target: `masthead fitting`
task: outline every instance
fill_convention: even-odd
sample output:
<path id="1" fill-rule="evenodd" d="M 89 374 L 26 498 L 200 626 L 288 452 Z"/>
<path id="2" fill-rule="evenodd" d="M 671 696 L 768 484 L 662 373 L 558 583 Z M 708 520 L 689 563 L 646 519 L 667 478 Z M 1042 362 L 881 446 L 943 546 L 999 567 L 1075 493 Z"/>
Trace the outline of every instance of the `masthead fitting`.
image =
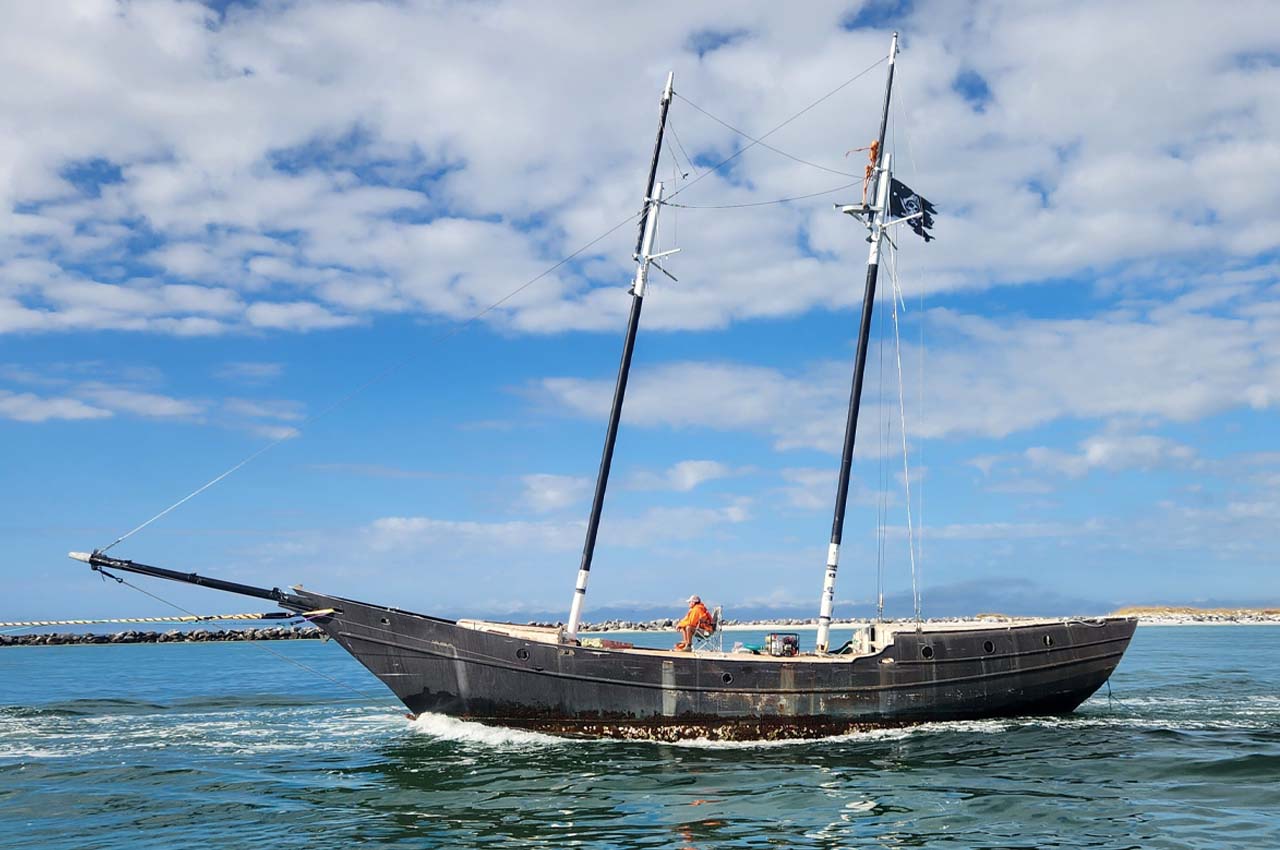
<path id="1" fill-rule="evenodd" d="M 673 85 L 674 71 L 669 71 L 666 83 L 661 100 L 661 103 L 668 103 L 672 99 L 673 93 Z"/>
<path id="2" fill-rule="evenodd" d="M 68 552 L 68 558 L 86 563 L 91 563 L 91 553 L 80 552 Z"/>

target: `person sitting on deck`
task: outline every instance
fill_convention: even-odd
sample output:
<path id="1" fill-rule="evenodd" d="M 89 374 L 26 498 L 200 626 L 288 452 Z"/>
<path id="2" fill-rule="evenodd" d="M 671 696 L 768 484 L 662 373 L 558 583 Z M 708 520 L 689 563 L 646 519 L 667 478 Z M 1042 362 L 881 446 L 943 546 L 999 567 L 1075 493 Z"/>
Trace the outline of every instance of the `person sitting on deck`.
<path id="1" fill-rule="evenodd" d="M 673 648 L 677 651 L 691 651 L 694 633 L 702 628 L 710 628 L 714 622 L 713 617 L 701 600 L 696 594 L 689 597 L 687 601 L 690 607 L 688 612 L 676 625 L 676 629 L 680 631 L 683 640 Z"/>

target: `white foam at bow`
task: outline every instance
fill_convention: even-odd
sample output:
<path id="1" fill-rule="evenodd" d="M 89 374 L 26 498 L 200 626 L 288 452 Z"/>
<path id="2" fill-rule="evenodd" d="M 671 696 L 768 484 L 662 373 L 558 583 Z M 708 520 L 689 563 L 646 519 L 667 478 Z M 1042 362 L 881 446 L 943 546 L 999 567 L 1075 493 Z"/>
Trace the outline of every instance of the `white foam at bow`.
<path id="1" fill-rule="evenodd" d="M 531 731 L 489 726 L 438 714 L 422 713 L 409 725 L 416 731 L 446 740 L 495 747 L 518 747 L 560 745 L 569 743 L 568 739 Z"/>

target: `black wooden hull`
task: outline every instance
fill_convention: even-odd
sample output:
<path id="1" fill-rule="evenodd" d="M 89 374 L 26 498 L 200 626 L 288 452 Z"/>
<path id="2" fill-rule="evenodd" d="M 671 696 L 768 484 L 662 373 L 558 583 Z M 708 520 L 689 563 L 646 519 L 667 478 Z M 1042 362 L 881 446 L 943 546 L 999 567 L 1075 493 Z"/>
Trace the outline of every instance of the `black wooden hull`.
<path id="1" fill-rule="evenodd" d="M 1134 634 L 1136 619 L 1114 618 L 896 633 L 893 643 L 874 655 L 834 659 L 796 658 L 791 659 L 611 650 L 556 644 L 477 629 L 446 620 L 301 590 L 298 597 L 313 609 L 333 608 L 336 612 L 315 622 L 390 688 L 413 713 L 433 712 L 491 724 L 594 737 L 673 739 L 696 737 L 750 739 L 830 735 L 861 729 L 934 721 L 1070 713 L 1109 678 Z"/>

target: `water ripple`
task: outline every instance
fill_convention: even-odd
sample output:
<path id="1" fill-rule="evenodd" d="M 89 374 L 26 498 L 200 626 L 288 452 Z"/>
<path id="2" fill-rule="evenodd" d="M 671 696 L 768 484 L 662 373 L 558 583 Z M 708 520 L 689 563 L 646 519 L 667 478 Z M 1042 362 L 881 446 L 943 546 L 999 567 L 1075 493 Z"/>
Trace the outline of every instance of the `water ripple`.
<path id="1" fill-rule="evenodd" d="M 1280 847 L 1280 628 L 1141 630 L 1113 683 L 1113 699 L 1098 695 L 1070 717 L 926 724 L 814 741 L 657 743 L 571 740 L 426 715 L 411 723 L 389 702 L 350 700 L 298 671 L 270 666 L 250 647 L 149 646 L 5 649 L 0 661 L 0 847 L 115 850 L 209 844 L 224 848 L 311 848 L 315 846 L 697 848 L 813 847 L 1070 848 Z M 306 644 L 282 648 L 325 673 L 373 691 L 362 670 L 331 645 Z M 1216 674 L 1217 659 L 1243 650 L 1261 666 Z"/>

